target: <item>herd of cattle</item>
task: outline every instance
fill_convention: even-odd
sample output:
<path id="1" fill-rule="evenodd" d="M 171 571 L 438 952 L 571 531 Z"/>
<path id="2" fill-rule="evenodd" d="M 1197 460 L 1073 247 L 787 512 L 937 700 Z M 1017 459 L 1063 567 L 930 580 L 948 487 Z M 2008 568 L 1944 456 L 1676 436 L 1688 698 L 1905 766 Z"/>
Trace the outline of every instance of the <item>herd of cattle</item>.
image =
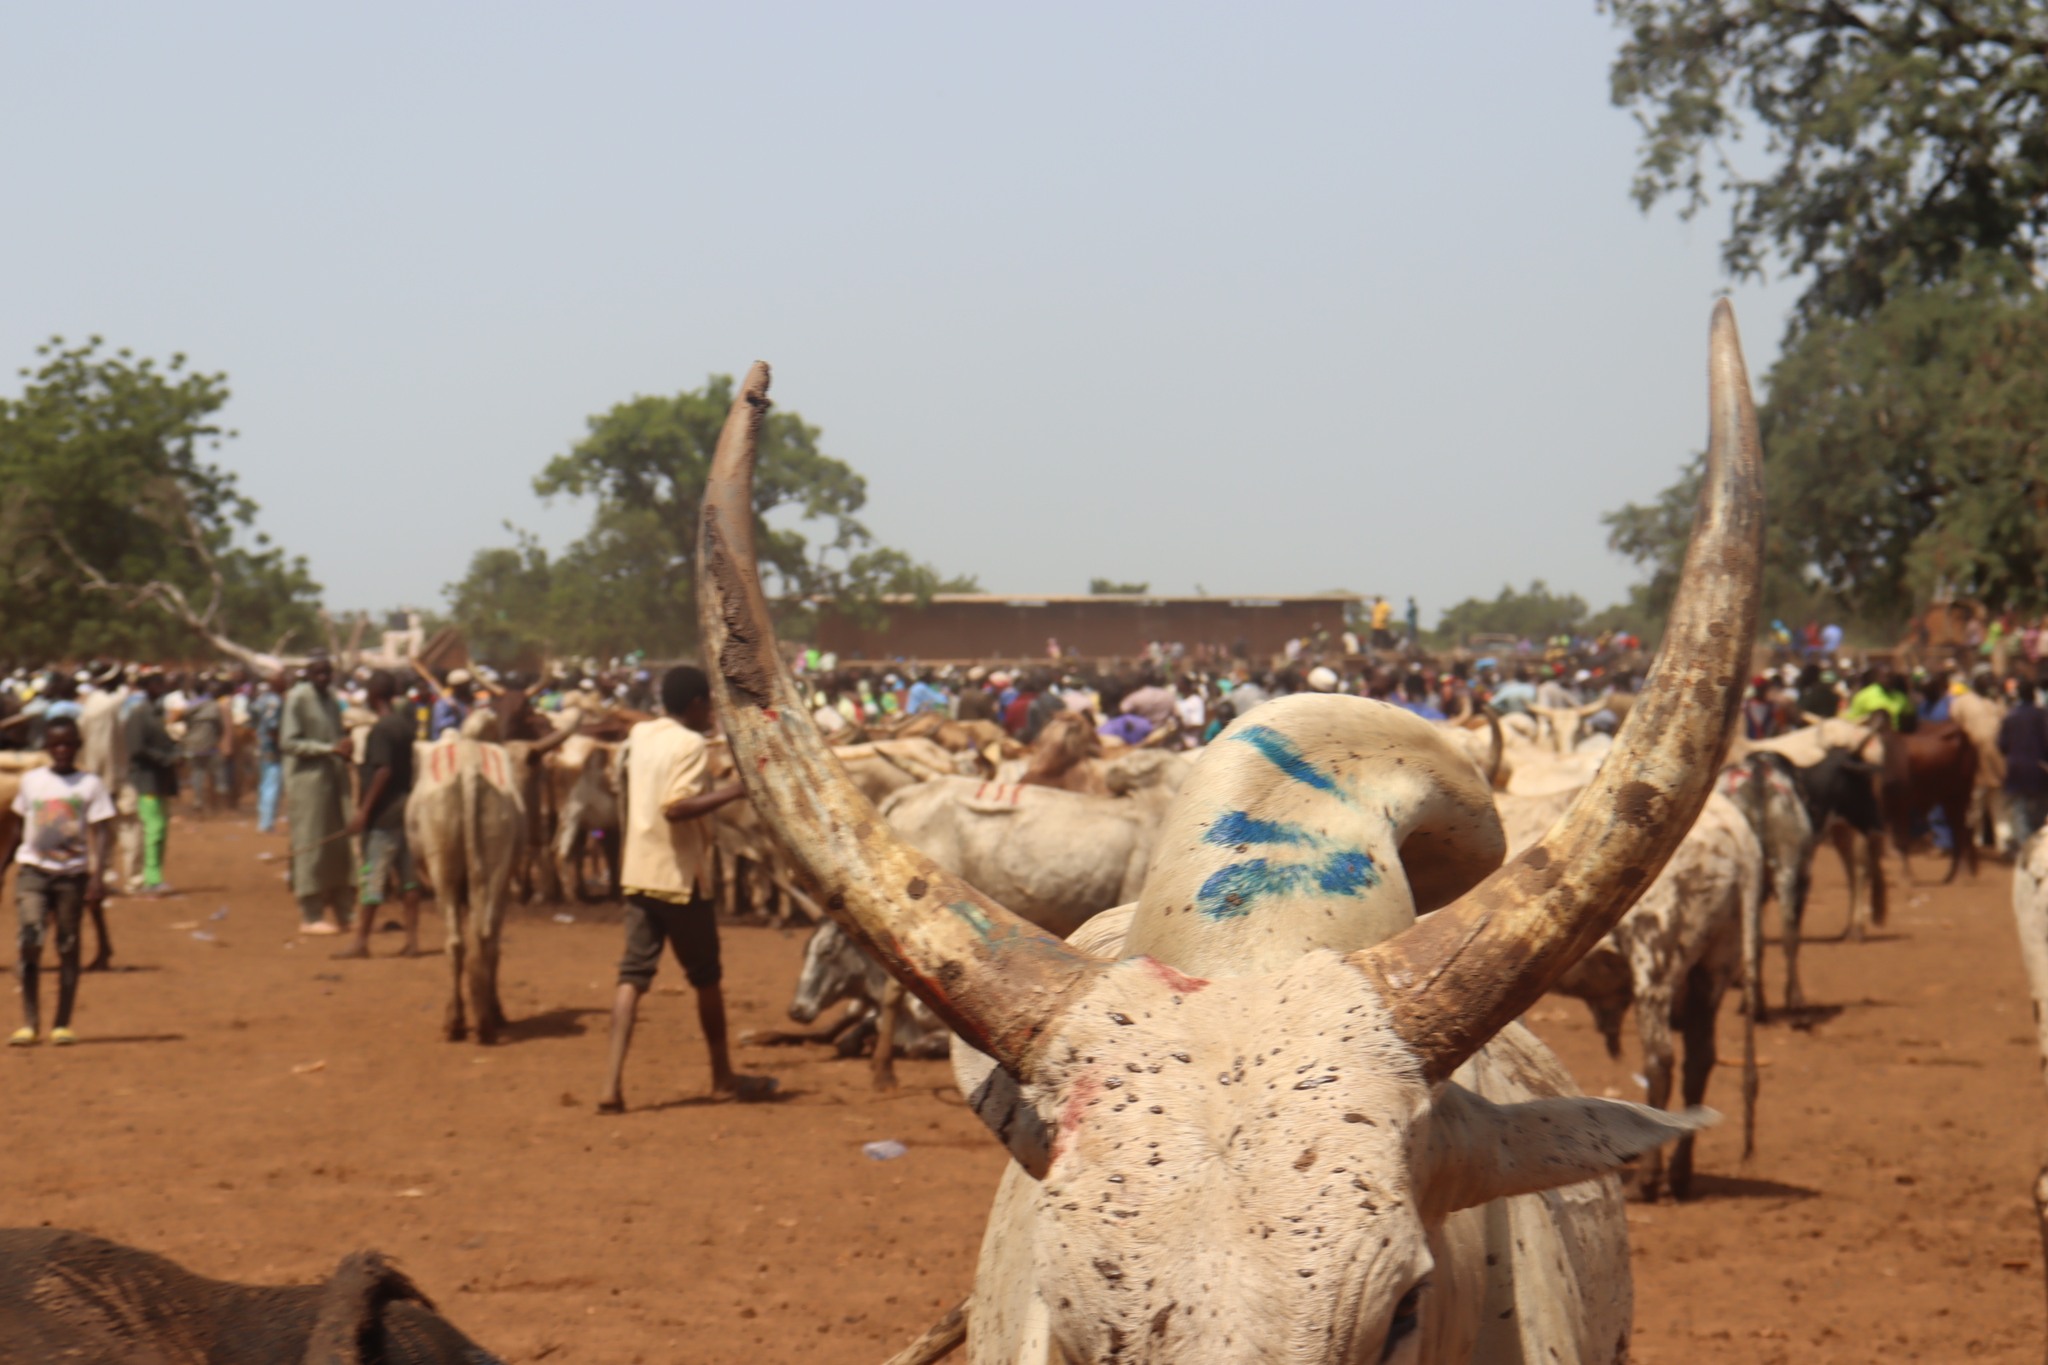
<path id="1" fill-rule="evenodd" d="M 1957 835 L 1951 878 L 1996 809 L 1995 703 L 1960 700 L 1956 722 L 1905 736 L 1834 720 L 1761 744 L 1730 740 L 1755 629 L 1762 498 L 1755 421 L 1732 318 L 1723 304 L 1711 332 L 1709 465 L 1688 563 L 1660 662 L 1638 695 L 1599 703 L 1628 715 L 1616 736 L 1581 735 L 1579 711 L 1443 726 L 1362 698 L 1308 694 L 1265 702 L 1202 750 L 1110 749 L 1081 721 L 1055 722 L 1027 753 L 988 727 L 923 717 L 872 743 L 834 748 L 821 739 L 784 667 L 753 565 L 753 438 L 767 406 L 767 368 L 751 371 L 719 441 L 701 524 L 700 625 L 725 734 L 714 761 L 750 793 L 718 814 L 715 877 L 725 911 L 815 919 L 790 1014 L 805 1024 L 844 1004 L 842 1018 L 797 1038 L 874 1051 L 882 1085 L 891 1054 L 951 1055 L 960 1089 L 1012 1157 L 990 1215 L 972 1295 L 895 1361 L 934 1361 L 964 1343 L 974 1365 L 1080 1362 L 1619 1362 L 1627 1358 L 1632 1306 L 1621 1170 L 1641 1198 L 1687 1197 L 1724 996 L 1742 985 L 1744 1152 L 1755 1142 L 1755 1027 L 1765 1016 L 1762 908 L 1779 902 L 1786 1011 L 1803 1010 L 1797 951 L 1812 858 L 1831 843 L 1851 876 L 1853 938 L 1886 917 L 1881 842 L 1889 832 L 1903 857 L 1916 817 L 1939 807 Z M 407 827 L 449 919 L 449 1038 L 502 1025 L 494 977 L 507 900 L 583 893 L 595 846 L 617 891 L 617 753 L 601 717 L 575 717 L 567 740 L 499 742 L 485 713 L 422 756 Z M 1583 999 L 1612 1053 L 1633 1008 L 1647 1104 L 1585 1098 L 1519 1016 L 1548 991 Z M 2033 843 L 2014 885 L 2038 999 L 2048 999 L 2048 846 Z M 392 1346 L 391 1359 L 458 1360 L 475 1356 Z"/>

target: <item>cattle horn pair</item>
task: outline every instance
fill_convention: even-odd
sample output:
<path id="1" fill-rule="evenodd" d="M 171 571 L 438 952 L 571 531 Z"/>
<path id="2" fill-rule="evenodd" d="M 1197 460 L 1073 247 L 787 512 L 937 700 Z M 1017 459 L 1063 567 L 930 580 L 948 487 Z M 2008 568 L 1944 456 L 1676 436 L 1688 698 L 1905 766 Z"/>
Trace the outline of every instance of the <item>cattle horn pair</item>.
<path id="1" fill-rule="evenodd" d="M 1432 1080 L 1442 1079 L 1542 994 L 1615 924 L 1656 875 L 1697 817 L 1719 768 L 1755 627 L 1762 539 L 1762 485 L 1756 421 L 1732 312 L 1724 301 L 1715 309 L 1710 336 L 1710 442 L 1700 507 L 1660 659 L 1597 778 L 1545 838 L 1454 903 L 1350 960 L 1378 986 L 1396 1025 Z M 1035 1043 L 1106 964 L 1033 927 L 903 843 L 851 783 L 813 725 L 781 660 L 755 565 L 752 477 L 758 431 L 768 409 L 769 368 L 757 362 L 736 398 L 719 441 L 703 506 L 698 563 L 701 637 L 723 719 L 750 796 L 848 930 L 967 1040 L 1020 1080 L 1028 1076 Z"/>

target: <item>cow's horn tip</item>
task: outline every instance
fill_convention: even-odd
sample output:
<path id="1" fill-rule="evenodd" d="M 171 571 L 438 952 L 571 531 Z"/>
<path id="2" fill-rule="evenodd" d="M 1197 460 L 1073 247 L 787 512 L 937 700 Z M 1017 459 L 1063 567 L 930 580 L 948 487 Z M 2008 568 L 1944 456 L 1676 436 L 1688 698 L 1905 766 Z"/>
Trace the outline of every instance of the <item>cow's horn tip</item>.
<path id="1" fill-rule="evenodd" d="M 765 401 L 770 387 L 772 375 L 771 368 L 767 361 L 757 360 L 751 364 L 743 389 L 744 397 L 751 402 Z"/>

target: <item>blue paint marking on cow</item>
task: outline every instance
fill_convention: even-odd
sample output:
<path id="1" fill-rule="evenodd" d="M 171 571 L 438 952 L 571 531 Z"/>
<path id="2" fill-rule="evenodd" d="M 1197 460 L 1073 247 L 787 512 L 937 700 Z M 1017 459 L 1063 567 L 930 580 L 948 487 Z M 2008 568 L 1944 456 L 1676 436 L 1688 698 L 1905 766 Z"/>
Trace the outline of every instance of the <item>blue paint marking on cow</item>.
<path id="1" fill-rule="evenodd" d="M 1231 863 L 1208 876 L 1195 897 L 1195 908 L 1211 920 L 1239 918 L 1249 913 L 1259 899 L 1297 894 L 1312 889 L 1331 895 L 1358 896 L 1381 880 L 1372 858 L 1363 851 L 1335 851 L 1316 863 L 1275 863 L 1263 858 Z"/>
<path id="2" fill-rule="evenodd" d="M 1207 919 L 1216 920 L 1241 917 L 1249 912 L 1254 901 L 1271 894 L 1284 894 L 1292 888 L 1300 868 L 1290 865 L 1272 866 L 1265 858 L 1231 864 L 1210 875 L 1197 892 L 1196 907 Z"/>
<path id="3" fill-rule="evenodd" d="M 1354 895 L 1379 883 L 1379 876 L 1372 858 L 1362 851 L 1332 853 L 1316 871 L 1316 880 L 1321 889 L 1332 894 Z"/>
<path id="4" fill-rule="evenodd" d="M 1250 725 L 1226 737 L 1252 745 L 1270 762 L 1293 780 L 1340 797 L 1344 795 L 1331 775 L 1305 757 L 1288 737 L 1265 725 Z"/>
<path id="5" fill-rule="evenodd" d="M 980 907 L 968 902 L 952 902 L 946 907 L 964 921 L 985 941 L 992 938 L 994 926 L 987 914 Z"/>
<path id="6" fill-rule="evenodd" d="M 1249 844 L 1311 845 L 1316 837 L 1300 827 L 1282 822 L 1260 820 L 1242 811 L 1232 811 L 1221 816 L 1211 823 L 1204 837 L 1207 843 L 1227 847 Z"/>

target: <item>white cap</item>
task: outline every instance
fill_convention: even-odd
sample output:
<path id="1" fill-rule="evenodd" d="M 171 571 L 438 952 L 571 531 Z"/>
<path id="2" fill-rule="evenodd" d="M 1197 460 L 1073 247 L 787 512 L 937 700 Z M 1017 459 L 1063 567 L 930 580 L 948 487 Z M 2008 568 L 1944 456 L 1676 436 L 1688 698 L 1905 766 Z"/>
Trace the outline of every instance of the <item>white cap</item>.
<path id="1" fill-rule="evenodd" d="M 1338 675 L 1326 666 L 1317 666 L 1308 673 L 1307 680 L 1309 687 L 1315 691 L 1328 693 L 1337 691 L 1340 681 Z"/>
<path id="2" fill-rule="evenodd" d="M 452 687 L 469 684 L 474 681 L 473 676 L 468 669 L 458 668 L 451 671 L 447 676 L 447 684 Z"/>

